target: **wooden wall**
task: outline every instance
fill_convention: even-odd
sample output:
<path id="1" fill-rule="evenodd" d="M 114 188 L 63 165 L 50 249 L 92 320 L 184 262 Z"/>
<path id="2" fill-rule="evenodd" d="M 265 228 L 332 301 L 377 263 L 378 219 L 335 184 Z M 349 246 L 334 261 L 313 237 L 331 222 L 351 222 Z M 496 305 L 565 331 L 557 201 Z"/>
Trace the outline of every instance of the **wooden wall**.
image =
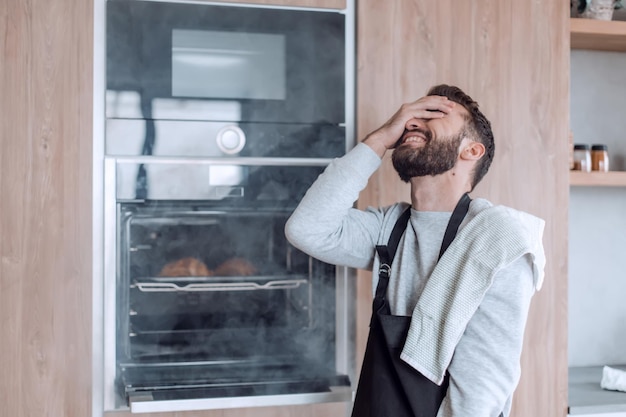
<path id="1" fill-rule="evenodd" d="M 84 0 L 43 1 L 29 0 L 2 0 L 0 7 L 0 415 L 13 417 L 30 416 L 88 416 L 91 412 L 91 242 L 92 115 L 92 3 Z"/>
<path id="2" fill-rule="evenodd" d="M 568 187 L 567 142 L 569 117 L 569 3 L 563 0 L 549 2 L 424 0 L 384 2 L 360 0 L 358 10 L 357 134 L 360 139 L 384 122 L 405 102 L 412 101 L 424 95 L 430 86 L 440 83 L 456 84 L 478 101 L 492 122 L 496 141 L 496 156 L 489 173 L 473 194 L 535 214 L 547 221 L 544 242 L 548 261 L 544 288 L 533 299 L 526 335 L 522 363 L 523 375 L 515 397 L 512 415 L 516 417 L 565 416 L 567 404 L 567 240 Z M 360 207 L 390 204 L 398 200 L 409 201 L 408 186 L 400 182 L 388 158 L 359 200 Z M 361 271 L 359 283 L 359 358 L 364 350 L 371 297 L 369 273 Z"/>
<path id="3" fill-rule="evenodd" d="M 88 0 L 5 0 L 0 3 L 0 330 L 0 416 L 91 416 L 92 374 L 91 365 L 92 225 L 92 63 L 93 3 Z M 358 2 L 358 134 L 360 138 L 386 120 L 402 102 L 420 97 L 435 82 L 457 83 L 479 101 L 493 121 L 498 143 L 496 163 L 476 194 L 532 212 L 548 220 L 545 242 L 549 261 L 545 286 L 533 302 L 523 361 L 523 375 L 514 406 L 514 416 L 565 416 L 566 378 L 567 151 L 566 144 L 568 125 L 568 6 L 565 1 L 535 2 L 398 0 L 391 2 L 363 0 Z M 167 414 L 171 416 L 312 416 L 343 415 L 345 409 L 336 403 L 328 405 Z M 359 204 L 386 204 L 407 195 L 387 163 L 373 180 Z M 364 341 L 370 298 L 368 279 L 359 280 L 360 341 Z"/>

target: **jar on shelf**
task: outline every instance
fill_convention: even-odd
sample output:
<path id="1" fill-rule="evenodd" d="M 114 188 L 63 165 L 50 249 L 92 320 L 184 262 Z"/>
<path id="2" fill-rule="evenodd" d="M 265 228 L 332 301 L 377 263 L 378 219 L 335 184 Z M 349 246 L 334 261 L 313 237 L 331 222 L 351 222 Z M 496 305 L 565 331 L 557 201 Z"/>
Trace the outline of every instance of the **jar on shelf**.
<path id="1" fill-rule="evenodd" d="M 590 146 L 586 144 L 575 144 L 574 147 L 573 160 L 574 158 L 573 170 L 577 171 L 590 172 L 592 164 Z"/>
<path id="2" fill-rule="evenodd" d="M 600 144 L 593 144 L 591 147 L 591 158 L 592 162 L 591 165 L 591 169 L 594 171 L 609 172 L 609 164 L 608 149 L 606 145 Z"/>

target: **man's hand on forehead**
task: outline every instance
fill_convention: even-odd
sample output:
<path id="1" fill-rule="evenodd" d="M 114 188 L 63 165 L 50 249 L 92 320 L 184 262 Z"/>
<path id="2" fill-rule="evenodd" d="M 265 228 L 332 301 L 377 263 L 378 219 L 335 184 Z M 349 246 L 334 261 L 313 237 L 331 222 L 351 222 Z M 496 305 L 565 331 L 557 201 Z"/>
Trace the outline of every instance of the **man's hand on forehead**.
<path id="1" fill-rule="evenodd" d="M 425 108 L 427 112 L 436 113 L 445 115 L 449 113 L 456 104 L 455 102 L 451 100 L 444 96 L 434 95 L 430 95 L 423 98 L 434 98 L 433 103 L 432 107 Z M 429 105 L 431 101 L 429 99 Z"/>
<path id="2" fill-rule="evenodd" d="M 370 134 L 364 141 L 382 157 L 387 149 L 391 149 L 395 147 L 399 138 L 404 134 L 407 125 L 412 120 L 442 118 L 451 112 L 456 103 L 443 96 L 431 95 L 433 96 L 425 96 L 415 101 L 403 104 L 397 112 L 385 123 L 378 129 Z"/>

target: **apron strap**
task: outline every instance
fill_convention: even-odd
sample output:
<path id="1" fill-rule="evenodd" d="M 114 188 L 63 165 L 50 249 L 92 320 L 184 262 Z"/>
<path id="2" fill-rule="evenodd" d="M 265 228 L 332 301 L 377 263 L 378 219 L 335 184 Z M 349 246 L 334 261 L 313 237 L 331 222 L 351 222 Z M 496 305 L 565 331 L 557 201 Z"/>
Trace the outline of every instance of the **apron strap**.
<path id="1" fill-rule="evenodd" d="M 401 215 L 394 226 L 387 245 L 377 245 L 376 250 L 379 256 L 380 264 L 378 273 L 379 277 L 378 283 L 375 294 L 375 299 L 384 300 L 391 271 L 391 265 L 396 253 L 399 242 L 406 229 L 411 213 L 411 209 L 409 206 Z M 471 199 L 466 192 L 458 202 L 452 214 L 447 226 L 444 236 L 438 259 L 440 259 L 454 239 L 457 233 L 458 229 L 469 209 Z"/>
<path id="2" fill-rule="evenodd" d="M 442 244 L 438 258 L 439 261 L 445 252 L 454 239 L 457 233 L 458 229 L 469 209 L 469 206 L 472 200 L 466 192 L 461 198 L 457 204 L 452 214 L 445 232 Z"/>
<path id="3" fill-rule="evenodd" d="M 411 209 L 409 206 L 398 219 L 395 224 L 389 239 L 387 245 L 377 245 L 376 250 L 379 256 L 380 261 L 379 274 L 379 282 L 376 291 L 376 298 L 380 299 L 383 298 L 387 288 L 391 269 L 391 264 L 395 255 L 399 242 L 406 229 L 411 213 Z M 381 280 L 385 281 L 381 286 Z"/>

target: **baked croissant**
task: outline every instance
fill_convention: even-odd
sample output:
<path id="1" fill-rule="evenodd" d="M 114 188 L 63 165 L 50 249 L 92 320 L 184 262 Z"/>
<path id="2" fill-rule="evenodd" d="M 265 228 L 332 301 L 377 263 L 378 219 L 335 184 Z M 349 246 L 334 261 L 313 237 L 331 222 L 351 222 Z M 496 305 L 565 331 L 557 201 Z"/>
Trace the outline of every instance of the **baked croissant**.
<path id="1" fill-rule="evenodd" d="M 242 258 L 232 258 L 227 260 L 221 264 L 213 271 L 216 276 L 249 276 L 257 274 L 257 271 L 256 267 L 246 260 Z"/>
<path id="2" fill-rule="evenodd" d="M 165 277 L 176 277 L 199 276 L 212 276 L 213 274 L 203 262 L 193 257 L 186 257 L 169 263 L 164 266 L 160 272 L 160 276 Z"/>

